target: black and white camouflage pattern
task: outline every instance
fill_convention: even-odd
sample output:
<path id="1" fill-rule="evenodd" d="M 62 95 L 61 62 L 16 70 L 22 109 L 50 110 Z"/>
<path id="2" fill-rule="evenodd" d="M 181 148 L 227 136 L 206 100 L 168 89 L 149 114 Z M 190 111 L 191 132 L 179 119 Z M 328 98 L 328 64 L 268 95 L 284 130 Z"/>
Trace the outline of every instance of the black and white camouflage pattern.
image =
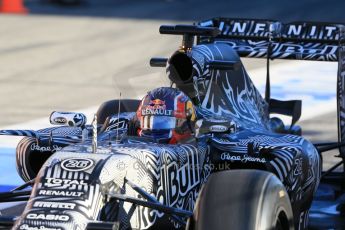
<path id="1" fill-rule="evenodd" d="M 63 229 L 71 229 L 77 227 L 84 229 L 88 221 L 95 220 L 105 203 L 104 199 L 109 192 L 119 192 L 134 197 L 139 195 L 129 186 L 123 186 L 125 178 L 139 186 L 163 204 L 182 209 L 192 211 L 200 188 L 210 174 L 209 161 L 209 148 L 204 142 L 197 145 L 176 145 L 164 146 L 152 143 L 148 146 L 144 144 L 129 144 L 123 145 L 117 145 L 110 148 L 99 147 L 97 154 L 93 154 L 88 146 L 84 145 L 67 147 L 63 150 L 56 153 L 45 164 L 39 174 L 30 201 L 21 217 L 17 222 L 14 229 L 20 229 L 24 226 Z M 133 228 L 142 229 L 147 229 L 155 224 L 159 220 L 162 227 L 180 226 L 163 213 L 146 208 L 140 207 L 133 210 L 132 204 L 124 203 L 118 214 L 121 219 L 121 229 Z M 86 170 L 75 172 L 68 171 L 62 167 L 63 162 L 69 159 L 87 159 L 93 161 L 93 166 Z M 64 217 L 69 220 L 45 220 L 46 216 Z M 61 203 L 56 207 L 51 207 L 51 203 Z M 59 191 L 63 195 L 56 195 Z M 42 204 L 50 206 L 44 208 Z M 69 204 L 64 207 L 60 204 Z M 62 179 L 66 182 L 61 183 Z"/>
<path id="2" fill-rule="evenodd" d="M 42 167 L 35 184 L 31 198 L 23 214 L 16 222 L 15 229 L 35 228 L 42 229 L 70 229 L 74 225 L 84 230 L 88 221 L 114 219 L 120 221 L 120 229 L 147 229 L 154 228 L 165 229 L 184 228 L 162 212 L 124 202 L 112 202 L 107 196 L 112 193 L 119 193 L 138 198 L 138 193 L 125 183 L 126 179 L 140 187 L 161 203 L 180 209 L 192 211 L 200 189 L 212 172 L 240 168 L 262 169 L 272 172 L 282 181 L 288 191 L 294 212 L 296 229 L 306 229 L 309 210 L 312 198 L 320 181 L 321 165 L 320 158 L 315 147 L 302 137 L 289 134 L 274 133 L 270 128 L 269 121 L 268 105 L 253 84 L 244 67 L 234 70 L 210 70 L 208 64 L 210 60 L 228 60 L 240 62 L 239 56 L 228 42 L 206 43 L 194 46 L 187 54 L 191 59 L 193 66 L 193 76 L 198 89 L 199 103 L 197 110 L 199 118 L 222 119 L 229 121 L 237 128 L 230 134 L 206 134 L 196 139 L 195 143 L 172 145 L 158 144 L 125 135 L 131 118 L 135 114 L 120 115 L 119 120 L 115 114 L 104 127 L 99 127 L 98 146 L 96 153 L 92 152 L 91 139 L 83 140 L 81 129 L 69 130 L 65 128 L 40 131 L 38 135 L 46 137 L 49 142 L 53 139 L 69 146 L 55 152 Z M 78 169 L 69 167 L 66 162 L 79 163 L 85 166 L 85 170 L 73 171 Z M 333 58 L 333 56 L 326 57 L 321 54 L 321 58 Z M 259 52 L 253 56 L 263 56 Z M 185 92 L 189 95 L 197 95 L 189 92 Z M 122 141 L 114 142 L 115 138 Z M 101 218 L 100 213 L 106 213 Z M 76 142 L 67 144 L 71 140 Z M 119 132 L 121 137 L 116 136 Z"/>
<path id="3" fill-rule="evenodd" d="M 236 125 L 236 133 L 224 135 L 215 135 L 212 139 L 212 163 L 217 166 L 217 170 L 224 170 L 234 168 L 256 168 L 271 171 L 282 181 L 288 191 L 295 215 L 296 229 L 304 229 L 308 220 L 307 215 L 299 215 L 308 212 L 314 194 L 320 181 L 321 171 L 321 160 L 315 147 L 302 137 L 288 134 L 277 134 L 270 130 L 269 121 L 268 105 L 251 81 L 242 64 L 241 68 L 229 71 L 223 70 L 210 70 L 206 64 L 211 60 L 229 60 L 241 62 L 237 54 L 231 47 L 224 43 L 209 43 L 195 46 L 189 54 L 193 63 L 193 73 L 198 79 L 198 86 L 200 98 L 200 106 L 198 112 L 201 117 L 215 117 L 233 121 Z"/>
<path id="4" fill-rule="evenodd" d="M 270 26 L 275 23 L 280 25 L 280 30 L 274 32 L 273 40 L 271 44 L 272 49 L 270 53 L 270 58 L 282 59 L 305 60 L 328 61 L 338 61 L 338 43 L 340 36 L 339 29 L 342 25 L 334 23 L 318 23 L 296 22 L 283 24 L 277 21 L 271 20 L 240 19 L 226 18 L 213 18 L 213 19 L 200 22 L 198 23 L 203 26 L 214 27 L 220 28 L 221 34 L 214 39 L 210 39 L 206 37 L 199 38 L 199 44 L 219 42 L 229 44 L 241 57 L 260 58 L 267 57 L 268 51 L 268 40 L 270 32 Z"/>
<path id="5" fill-rule="evenodd" d="M 338 52 L 338 59 L 339 57 L 338 66 L 337 89 L 337 99 L 338 125 L 338 134 L 339 142 L 345 142 L 345 26 L 343 26 L 341 30 L 341 34 L 340 45 Z M 342 147 L 338 149 L 344 158 L 345 156 L 345 147 Z"/>

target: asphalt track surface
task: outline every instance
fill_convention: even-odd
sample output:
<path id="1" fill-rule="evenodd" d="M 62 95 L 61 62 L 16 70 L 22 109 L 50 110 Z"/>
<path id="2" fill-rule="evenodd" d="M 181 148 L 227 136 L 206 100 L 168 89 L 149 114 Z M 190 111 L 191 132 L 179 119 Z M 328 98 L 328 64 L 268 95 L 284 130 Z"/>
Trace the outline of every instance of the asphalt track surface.
<path id="1" fill-rule="evenodd" d="M 317 0 L 303 1 L 275 1 L 271 0 L 253 1 L 223 1 L 169 0 L 165 1 L 155 0 L 92 0 L 86 1 L 81 5 L 68 8 L 50 4 L 43 0 L 29 0 L 25 3 L 32 13 L 26 16 L 8 15 L 0 15 L 0 128 L 46 116 L 53 110 L 72 111 L 98 105 L 107 100 L 117 98 L 120 92 L 125 97 L 137 97 L 144 94 L 149 89 L 167 82 L 161 69 L 153 69 L 148 66 L 149 58 L 153 56 L 169 56 L 180 42 L 180 37 L 158 35 L 158 29 L 160 24 L 188 23 L 215 16 L 276 19 L 284 21 L 322 21 L 345 22 L 345 2 Z M 336 110 L 299 123 L 304 131 L 305 136 L 315 142 L 336 141 Z M 251 61 L 245 62 L 250 70 L 264 66 L 264 61 Z M 2 215 L 16 214 L 20 209 L 1 210 Z M 338 161 L 335 157 L 328 161 Z"/>

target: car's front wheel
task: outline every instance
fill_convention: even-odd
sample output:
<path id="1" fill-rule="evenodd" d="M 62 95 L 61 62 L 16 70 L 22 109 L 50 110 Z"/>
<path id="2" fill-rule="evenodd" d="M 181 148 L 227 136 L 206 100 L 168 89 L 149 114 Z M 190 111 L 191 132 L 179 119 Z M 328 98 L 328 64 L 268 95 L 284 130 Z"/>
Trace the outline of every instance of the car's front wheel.
<path id="1" fill-rule="evenodd" d="M 187 230 L 202 230 L 211 229 L 216 230 L 220 229 L 243 230 L 275 230 L 290 230 L 294 229 L 293 216 L 291 205 L 288 195 L 281 181 L 274 175 L 268 172 L 257 170 L 229 170 L 215 173 L 211 175 L 207 182 L 203 187 L 197 201 L 193 217 L 188 220 Z"/>

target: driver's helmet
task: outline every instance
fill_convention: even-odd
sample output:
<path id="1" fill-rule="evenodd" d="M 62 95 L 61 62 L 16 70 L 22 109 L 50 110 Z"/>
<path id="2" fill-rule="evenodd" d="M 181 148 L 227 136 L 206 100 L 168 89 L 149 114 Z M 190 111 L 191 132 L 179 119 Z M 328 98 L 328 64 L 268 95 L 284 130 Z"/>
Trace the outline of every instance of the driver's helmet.
<path id="1" fill-rule="evenodd" d="M 174 88 L 165 87 L 161 87 L 148 92 L 141 102 L 136 114 L 140 125 L 138 132 L 139 136 L 151 138 L 158 143 L 162 143 L 175 144 L 191 138 L 193 134 L 194 123 L 196 119 L 196 113 L 191 99 L 182 92 Z"/>

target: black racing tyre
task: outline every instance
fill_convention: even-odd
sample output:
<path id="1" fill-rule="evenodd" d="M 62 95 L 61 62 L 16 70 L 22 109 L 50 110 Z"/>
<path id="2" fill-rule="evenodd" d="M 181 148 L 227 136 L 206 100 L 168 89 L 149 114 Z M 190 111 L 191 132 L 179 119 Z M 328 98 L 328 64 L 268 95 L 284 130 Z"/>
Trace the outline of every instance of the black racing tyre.
<path id="1" fill-rule="evenodd" d="M 29 137 L 24 137 L 18 144 L 16 150 L 16 165 L 17 171 L 21 178 L 26 182 L 31 180 L 35 178 L 37 175 L 41 167 L 48 158 L 52 155 L 52 151 L 40 151 L 35 148 L 36 145 L 37 147 L 37 141 L 35 138 Z"/>
<path id="2" fill-rule="evenodd" d="M 106 120 L 106 118 L 119 112 L 119 100 L 111 100 L 103 103 L 99 108 L 97 112 L 97 118 L 98 124 L 103 124 Z M 136 112 L 138 108 L 141 101 L 142 100 L 130 99 L 122 99 L 120 103 L 120 112 Z"/>
<path id="3" fill-rule="evenodd" d="M 190 230 L 207 230 L 205 229 L 220 230 L 228 229 L 235 230 L 275 230 L 294 230 L 293 215 L 291 205 L 287 192 L 279 179 L 271 173 L 257 170 L 231 170 L 214 173 L 210 176 L 207 182 L 203 187 L 197 201 L 193 216 L 188 220 L 187 229 Z"/>

